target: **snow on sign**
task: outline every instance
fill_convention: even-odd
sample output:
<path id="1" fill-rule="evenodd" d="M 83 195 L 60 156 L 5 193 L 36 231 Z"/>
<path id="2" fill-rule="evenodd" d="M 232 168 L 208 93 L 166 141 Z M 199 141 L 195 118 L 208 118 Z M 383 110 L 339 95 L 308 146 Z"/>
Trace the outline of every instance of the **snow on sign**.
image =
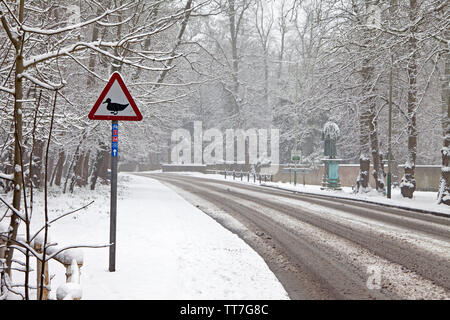
<path id="1" fill-rule="evenodd" d="M 111 120 L 134 121 L 138 121 L 142 120 L 142 116 L 119 73 L 115 72 L 112 75 L 106 86 L 103 90 L 88 116 L 92 120 Z"/>

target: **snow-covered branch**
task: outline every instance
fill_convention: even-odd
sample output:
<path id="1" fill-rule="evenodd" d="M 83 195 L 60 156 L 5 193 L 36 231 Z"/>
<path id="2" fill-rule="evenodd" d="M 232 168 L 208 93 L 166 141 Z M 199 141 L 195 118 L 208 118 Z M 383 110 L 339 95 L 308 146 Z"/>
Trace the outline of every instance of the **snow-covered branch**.
<path id="1" fill-rule="evenodd" d="M 49 36 L 71 31 L 77 29 L 87 26 L 93 23 L 98 22 L 102 19 L 106 17 L 124 9 L 129 9 L 129 6 L 133 4 L 133 0 L 120 6 L 116 8 L 107 10 L 102 14 L 92 19 L 80 23 L 67 26 L 63 28 L 57 29 L 44 29 L 27 26 L 22 24 L 20 28 L 26 32 L 45 35 Z M 116 25 L 119 25 L 127 22 L 129 20 L 124 20 L 123 22 Z"/>
<path id="2" fill-rule="evenodd" d="M 4 203 L 13 213 L 23 221 L 25 222 L 26 221 L 26 217 L 19 211 L 17 210 L 11 205 L 1 196 L 0 197 L 0 201 Z"/>
<path id="3" fill-rule="evenodd" d="M 54 84 L 42 81 L 34 77 L 27 73 L 23 73 L 18 76 L 21 77 L 22 77 L 30 81 L 36 85 L 43 88 L 54 91 L 55 90 L 61 89 L 64 85 L 64 83 L 56 84 Z"/>

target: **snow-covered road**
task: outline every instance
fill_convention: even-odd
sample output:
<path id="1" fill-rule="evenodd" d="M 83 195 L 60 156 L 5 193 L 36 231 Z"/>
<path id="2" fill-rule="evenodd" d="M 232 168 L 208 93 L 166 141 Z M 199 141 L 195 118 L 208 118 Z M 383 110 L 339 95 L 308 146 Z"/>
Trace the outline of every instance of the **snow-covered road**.
<path id="1" fill-rule="evenodd" d="M 405 198 L 401 195 L 400 188 L 393 188 L 391 199 L 373 189 L 366 193 L 354 193 L 351 187 L 342 187 L 342 190 L 322 190 L 320 185 L 305 185 L 298 183 L 295 187 L 293 183 L 281 182 L 272 182 L 262 180 L 261 186 L 269 187 L 284 190 L 305 194 L 320 195 L 342 199 L 351 199 L 369 203 L 382 204 L 388 206 L 393 206 L 408 209 L 415 209 L 418 211 L 437 213 L 439 215 L 446 215 L 450 216 L 450 208 L 446 204 L 437 204 L 437 192 L 423 191 L 414 191 L 413 199 Z M 209 179 L 224 181 L 224 175 L 220 174 L 206 174 L 198 172 L 189 172 L 167 173 Z M 232 178 L 231 173 L 229 171 L 227 181 L 240 184 L 259 185 L 257 178 L 253 183 L 253 175 L 249 179 L 247 183 L 247 176 Z M 159 171 L 142 172 L 145 173 L 161 173 L 160 169 Z"/>
<path id="2" fill-rule="evenodd" d="M 284 285 L 291 298 L 318 299 L 450 299 L 450 219 L 426 214 L 343 199 L 335 199 L 309 194 L 298 194 L 241 183 L 173 174 L 151 174 L 147 176 L 159 179 L 228 228 L 236 232 L 261 254 Z"/>

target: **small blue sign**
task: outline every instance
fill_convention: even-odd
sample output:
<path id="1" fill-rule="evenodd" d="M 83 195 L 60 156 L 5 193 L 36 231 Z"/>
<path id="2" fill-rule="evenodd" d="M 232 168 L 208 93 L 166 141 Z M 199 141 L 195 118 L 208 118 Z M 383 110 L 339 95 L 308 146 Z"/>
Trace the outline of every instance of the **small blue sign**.
<path id="1" fill-rule="evenodd" d="M 118 155 L 118 124 L 114 123 L 112 125 L 112 144 L 111 153 L 112 157 L 117 157 Z"/>
<path id="2" fill-rule="evenodd" d="M 118 144 L 117 142 L 113 142 L 112 145 L 112 153 L 111 153 L 113 157 L 117 157 L 118 155 Z"/>

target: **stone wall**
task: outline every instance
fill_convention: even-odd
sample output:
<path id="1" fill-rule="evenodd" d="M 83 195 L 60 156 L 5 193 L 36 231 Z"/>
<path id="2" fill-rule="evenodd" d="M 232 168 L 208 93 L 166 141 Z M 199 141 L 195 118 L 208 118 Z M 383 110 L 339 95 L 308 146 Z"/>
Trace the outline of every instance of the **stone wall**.
<path id="1" fill-rule="evenodd" d="M 207 166 L 206 165 L 196 164 L 185 164 L 181 165 L 171 164 L 161 164 L 161 168 L 163 172 L 197 172 L 206 173 Z"/>
<path id="2" fill-rule="evenodd" d="M 440 182 L 441 172 L 441 166 L 437 165 L 418 165 L 415 169 L 415 177 L 417 185 L 417 190 L 422 191 L 438 191 L 439 186 Z M 402 176 L 404 172 L 402 168 L 400 169 Z"/>
<path id="3" fill-rule="evenodd" d="M 437 191 L 439 186 L 441 170 L 440 166 L 430 166 L 418 165 L 415 170 L 415 177 L 418 191 Z M 356 180 L 359 173 L 359 164 L 341 164 L 339 167 L 339 174 L 341 185 L 347 187 L 356 186 Z M 321 165 L 309 173 L 305 175 L 306 184 L 321 185 L 322 181 L 324 167 Z M 289 173 L 281 169 L 289 166 L 281 165 L 278 173 L 274 177 L 274 181 L 290 182 Z M 393 176 L 392 181 L 394 185 L 395 181 L 399 184 L 404 173 L 403 169 L 401 166 L 397 168 L 393 168 L 392 172 Z M 371 187 L 375 188 L 375 182 L 371 174 L 369 181 Z M 298 174 L 297 181 L 299 183 L 303 183 L 303 176 Z M 371 165 L 370 171 L 372 172 L 373 168 Z M 293 172 L 292 174 L 291 181 L 293 181 Z M 387 174 L 387 169 L 385 166 L 385 171 Z"/>
<path id="4" fill-rule="evenodd" d="M 437 191 L 439 186 L 440 176 L 441 170 L 440 166 L 432 166 L 418 165 L 415 170 L 415 175 L 418 191 Z M 207 173 L 210 172 L 227 170 L 230 171 L 241 171 L 248 172 L 252 166 L 243 164 L 217 164 L 204 166 L 200 165 L 162 165 L 163 171 L 195 171 Z M 349 187 L 356 186 L 356 180 L 359 173 L 359 164 L 340 164 L 339 169 L 339 174 L 341 186 Z M 315 185 L 321 185 L 323 174 L 324 165 L 320 165 L 308 173 L 304 175 L 305 183 Z M 280 165 L 278 173 L 273 176 L 273 181 L 290 182 L 289 172 L 285 172 L 282 168 L 289 168 L 289 165 Z M 399 183 L 404 173 L 402 166 L 394 166 L 392 170 L 393 174 L 393 185 L 395 182 Z M 296 183 L 303 184 L 303 174 L 298 174 Z M 374 189 L 375 185 L 372 175 L 370 175 L 369 183 Z M 293 173 L 290 174 L 292 183 L 294 179 Z M 387 166 L 385 166 L 385 172 L 387 172 Z M 370 171 L 373 171 L 372 165 Z"/>
<path id="5" fill-rule="evenodd" d="M 119 162 L 118 167 L 118 171 L 121 172 L 129 172 L 148 171 L 157 170 L 161 169 L 161 165 L 157 164 L 148 163 L 146 164 L 139 163 L 136 161 L 128 161 L 126 162 Z"/>

